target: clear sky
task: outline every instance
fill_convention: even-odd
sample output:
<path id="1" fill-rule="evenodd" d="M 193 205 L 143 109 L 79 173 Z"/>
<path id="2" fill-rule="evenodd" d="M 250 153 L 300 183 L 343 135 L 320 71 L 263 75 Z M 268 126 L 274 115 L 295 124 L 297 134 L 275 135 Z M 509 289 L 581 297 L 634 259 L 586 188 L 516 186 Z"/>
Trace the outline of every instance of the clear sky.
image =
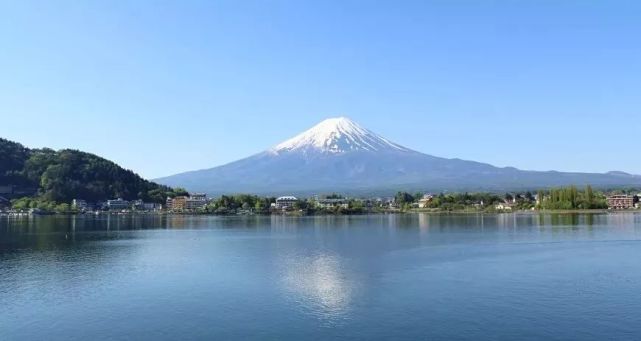
<path id="1" fill-rule="evenodd" d="M 526 169 L 596 171 L 621 170 L 641 175 L 641 1 L 413 1 L 54 1 L 0 0 L 0 136 L 34 147 L 73 148 L 96 153 L 150 178 L 219 165 L 263 150 L 294 135 L 327 117 L 347 116 L 366 127 L 404 146 L 437 156 L 461 158 Z"/>

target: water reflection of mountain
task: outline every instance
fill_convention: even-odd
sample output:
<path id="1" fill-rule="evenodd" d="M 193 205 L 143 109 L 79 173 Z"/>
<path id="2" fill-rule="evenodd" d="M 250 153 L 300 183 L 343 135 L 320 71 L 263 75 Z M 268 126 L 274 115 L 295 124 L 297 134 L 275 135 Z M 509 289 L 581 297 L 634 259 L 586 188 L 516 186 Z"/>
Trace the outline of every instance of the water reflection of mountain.
<path id="1" fill-rule="evenodd" d="M 557 299 L 569 298 L 566 306 L 583 307 L 574 300 L 577 283 L 593 282 L 588 291 L 594 299 L 587 309 L 577 311 L 576 317 L 592 312 L 606 293 L 612 297 L 623 293 L 610 310 L 594 312 L 599 316 L 613 317 L 610 323 L 635 315 L 636 311 L 618 312 L 635 297 L 639 276 L 635 273 L 641 215 L 632 213 L 580 214 L 517 213 L 513 214 L 420 214 L 349 216 L 291 217 L 132 216 L 0 218 L 0 308 L 0 320 L 22 339 L 45 339 L 49 334 L 66 328 L 82 334 L 77 337 L 86 340 L 99 333 L 108 337 L 137 327 L 141 339 L 150 334 L 138 321 L 153 324 L 155 338 L 180 338 L 191 334 L 193 339 L 243 339 L 249 330 L 268 339 L 279 339 L 268 331 L 275 326 L 295 339 L 319 335 L 332 340 L 348 335 L 354 325 L 367 326 L 358 332 L 368 332 L 370 326 L 398 319 L 394 328 L 401 330 L 406 326 L 427 326 L 424 333 L 439 325 L 448 331 L 473 322 L 496 311 L 482 306 L 500 307 L 508 297 L 515 306 L 497 313 L 494 320 L 501 321 L 523 305 L 523 298 L 530 294 L 529 306 L 535 306 L 558 292 Z M 541 315 L 533 312 L 523 328 Z M 442 324 L 455 319 L 454 328 Z M 494 332 L 502 331 L 505 324 L 499 324 Z M 452 334 L 437 334 L 436 340 Z M 560 319 L 568 311 L 560 310 Z"/>

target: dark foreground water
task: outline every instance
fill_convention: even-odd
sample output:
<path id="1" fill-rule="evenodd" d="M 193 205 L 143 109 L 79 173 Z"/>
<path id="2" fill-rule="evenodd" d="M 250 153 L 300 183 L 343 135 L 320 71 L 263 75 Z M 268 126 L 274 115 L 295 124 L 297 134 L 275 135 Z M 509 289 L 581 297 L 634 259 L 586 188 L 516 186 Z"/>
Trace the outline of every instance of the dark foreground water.
<path id="1" fill-rule="evenodd" d="M 627 214 L 590 215 L 394 215 L 296 218 L 278 217 L 81 217 L 0 218 L 0 339 L 79 340 L 125 339 L 142 340 L 187 339 L 288 340 L 319 339 L 467 339 L 471 340 L 570 339 L 641 339 L 641 215 Z"/>

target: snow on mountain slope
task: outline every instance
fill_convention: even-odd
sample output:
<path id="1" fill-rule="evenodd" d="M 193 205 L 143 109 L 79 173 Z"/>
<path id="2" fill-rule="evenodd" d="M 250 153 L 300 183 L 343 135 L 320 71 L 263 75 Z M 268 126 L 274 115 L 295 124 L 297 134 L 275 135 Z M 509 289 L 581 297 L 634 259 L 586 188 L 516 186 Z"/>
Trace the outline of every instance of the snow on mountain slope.
<path id="1" fill-rule="evenodd" d="M 356 151 L 368 151 L 372 152 L 393 151 L 409 152 L 410 150 L 392 142 L 360 126 L 351 120 L 345 117 L 334 118 L 326 119 L 310 129 L 292 138 L 279 144 L 269 151 L 275 154 L 296 151 L 325 153 L 334 154 Z"/>
<path id="2" fill-rule="evenodd" d="M 608 187 L 641 185 L 641 177 L 622 173 L 601 174 L 524 171 L 509 167 L 502 168 L 478 162 L 438 157 L 411 150 L 390 141 L 360 126 L 346 117 L 327 119 L 306 131 L 266 151 L 218 167 L 172 175 L 155 181 L 169 186 L 184 187 L 191 191 L 204 192 L 211 194 L 236 193 L 250 193 L 279 195 L 285 193 L 306 194 L 338 191 L 345 193 L 391 193 L 397 190 L 426 190 L 430 191 L 453 190 L 491 190 L 534 189 L 572 184 L 579 185 L 589 184 Z"/>

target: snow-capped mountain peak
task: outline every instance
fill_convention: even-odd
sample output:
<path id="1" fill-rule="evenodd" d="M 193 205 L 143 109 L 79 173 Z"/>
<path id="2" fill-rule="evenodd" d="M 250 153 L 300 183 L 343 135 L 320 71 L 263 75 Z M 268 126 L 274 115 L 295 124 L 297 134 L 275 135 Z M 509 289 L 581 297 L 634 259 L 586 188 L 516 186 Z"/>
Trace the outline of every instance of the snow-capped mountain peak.
<path id="1" fill-rule="evenodd" d="M 387 195 L 399 190 L 426 190 L 433 191 L 466 190 L 485 190 L 526 189 L 560 186 L 575 183 L 590 183 L 594 185 L 611 188 L 620 186 L 637 187 L 641 184 L 641 176 L 618 173 L 603 174 L 523 171 L 510 167 L 500 168 L 488 164 L 458 159 L 450 159 L 433 156 L 404 148 L 360 126 L 347 118 L 334 118 L 323 121 L 309 130 L 266 151 L 217 167 L 178 174 L 156 180 L 162 184 L 177 187 L 183 187 L 195 192 L 206 192 L 210 194 L 247 193 L 278 195 L 331 193 L 336 192 Z"/>
<path id="2" fill-rule="evenodd" d="M 277 145 L 270 150 L 273 153 L 278 154 L 284 152 L 299 151 L 308 152 L 312 151 L 332 154 L 356 151 L 368 151 L 372 152 L 391 151 L 410 151 L 410 150 L 392 142 L 362 127 L 348 118 L 344 117 L 326 119 L 310 129 L 292 138 Z"/>

